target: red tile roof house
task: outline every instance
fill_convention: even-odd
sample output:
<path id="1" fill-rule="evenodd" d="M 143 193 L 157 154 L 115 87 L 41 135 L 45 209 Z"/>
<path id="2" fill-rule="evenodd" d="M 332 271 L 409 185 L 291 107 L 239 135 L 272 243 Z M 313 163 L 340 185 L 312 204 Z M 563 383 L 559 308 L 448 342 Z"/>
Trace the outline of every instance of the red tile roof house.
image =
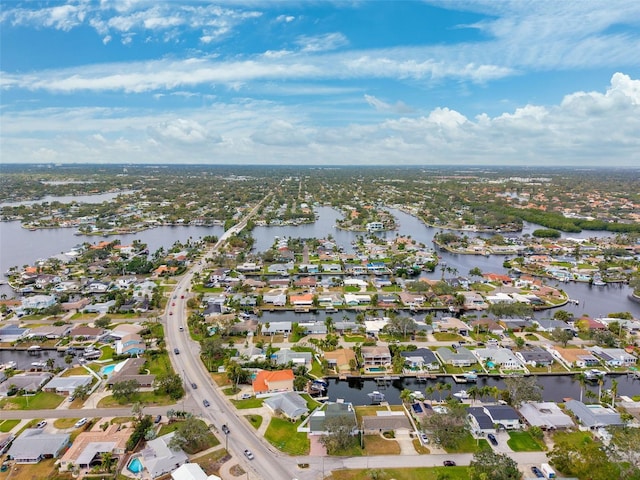
<path id="1" fill-rule="evenodd" d="M 256 396 L 260 395 L 265 396 L 272 393 L 294 391 L 294 387 L 293 383 L 295 377 L 292 369 L 286 369 L 282 370 L 271 371 L 263 370 L 258 373 L 253 381 L 253 391 Z"/>

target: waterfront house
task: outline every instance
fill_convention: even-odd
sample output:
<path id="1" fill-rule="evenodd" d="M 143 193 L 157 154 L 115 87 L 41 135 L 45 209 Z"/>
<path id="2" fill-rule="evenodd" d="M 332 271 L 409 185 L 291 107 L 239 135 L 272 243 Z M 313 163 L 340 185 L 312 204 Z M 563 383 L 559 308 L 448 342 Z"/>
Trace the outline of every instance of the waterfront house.
<path id="1" fill-rule="evenodd" d="M 18 340 L 27 336 L 30 330 L 26 328 L 21 328 L 17 325 L 9 324 L 0 328 L 0 340 L 4 343 L 9 343 L 14 342 Z"/>
<path id="2" fill-rule="evenodd" d="M 529 425 L 539 427 L 544 430 L 549 430 L 573 428 L 574 424 L 570 416 L 566 415 L 555 402 L 530 402 L 522 405 L 519 410 L 520 415 L 524 418 Z"/>
<path id="3" fill-rule="evenodd" d="M 214 474 L 208 475 L 202 469 L 199 464 L 195 463 L 185 463 L 177 469 L 171 473 L 172 480 L 221 480 L 221 478 Z"/>
<path id="4" fill-rule="evenodd" d="M 0 397 L 6 397 L 13 387 L 18 391 L 31 394 L 36 393 L 50 380 L 53 375 L 47 372 L 27 372 L 14 375 L 8 380 L 0 384 Z"/>
<path id="5" fill-rule="evenodd" d="M 295 366 L 304 365 L 307 369 L 311 369 L 312 363 L 312 354 L 309 352 L 298 352 L 285 348 L 284 348 L 274 352 L 273 356 L 277 365 L 287 365 L 290 363 Z"/>
<path id="6" fill-rule="evenodd" d="M 427 348 L 419 348 L 413 351 L 401 351 L 401 356 L 405 358 L 405 365 L 414 370 L 421 370 L 425 369 L 430 370 L 440 370 L 440 364 L 434 352 Z"/>
<path id="7" fill-rule="evenodd" d="M 7 453 L 7 457 L 19 464 L 35 464 L 46 458 L 57 458 L 65 448 L 69 445 L 70 435 L 65 433 L 55 434 L 47 433 L 43 429 L 33 428 L 28 428 L 21 433 L 13 442 Z"/>
<path id="8" fill-rule="evenodd" d="M 311 321 L 307 322 L 299 322 L 298 327 L 302 329 L 304 335 L 324 335 L 328 332 L 327 327 L 324 322 L 318 321 Z"/>
<path id="9" fill-rule="evenodd" d="M 94 430 L 82 432 L 76 437 L 72 444 L 62 457 L 59 463 L 60 471 L 65 471 L 71 466 L 76 466 L 82 469 L 88 469 L 100 462 L 103 454 L 109 453 L 118 460 L 126 452 L 126 443 L 131 435 L 130 430 L 117 423 L 108 426 L 104 431 L 99 428 Z"/>
<path id="10" fill-rule="evenodd" d="M 421 294 L 417 294 L 408 292 L 400 292 L 399 295 L 400 300 L 405 306 L 412 307 L 420 307 L 424 304 L 425 300 L 425 296 Z"/>
<path id="11" fill-rule="evenodd" d="M 291 305 L 296 306 L 313 306 L 313 294 L 308 294 L 294 295 L 290 295 L 289 302 L 290 300 Z"/>
<path id="12" fill-rule="evenodd" d="M 460 347 L 453 351 L 446 347 L 439 347 L 436 352 L 438 356 L 443 364 L 461 367 L 469 367 L 477 362 L 476 358 L 470 350 L 464 347 Z"/>
<path id="13" fill-rule="evenodd" d="M 268 273 L 273 274 L 284 275 L 288 275 L 288 273 L 294 269 L 294 262 L 288 263 L 278 263 L 269 265 L 267 268 Z"/>
<path id="14" fill-rule="evenodd" d="M 507 330 L 513 332 L 521 332 L 530 327 L 534 326 L 532 321 L 527 319 L 509 318 L 502 318 L 497 322 L 501 325 Z"/>
<path id="15" fill-rule="evenodd" d="M 262 335 L 287 334 L 287 335 L 291 332 L 292 328 L 292 322 L 288 321 L 284 321 L 280 322 L 275 322 L 263 323 L 261 325 L 261 331 Z"/>
<path id="16" fill-rule="evenodd" d="M 338 374 L 350 374 L 353 363 L 354 367 L 357 363 L 355 352 L 349 348 L 338 348 L 337 350 L 324 352 L 324 357 L 329 367 L 333 369 Z"/>
<path id="17" fill-rule="evenodd" d="M 270 397 L 264 400 L 264 405 L 268 407 L 273 413 L 281 415 L 292 421 L 296 421 L 301 417 L 308 414 L 309 410 L 307 406 L 306 400 L 301 397 L 297 392 L 284 392 Z"/>
<path id="18" fill-rule="evenodd" d="M 466 310 L 484 310 L 488 308 L 488 305 L 485 301 L 484 297 L 476 292 L 473 291 L 469 292 L 460 292 L 464 297 L 464 301 L 463 308 Z"/>
<path id="19" fill-rule="evenodd" d="M 576 349 L 563 348 L 556 346 L 548 346 L 547 349 L 552 356 L 568 367 L 575 367 L 584 368 L 599 365 L 600 360 L 587 350 L 575 348 Z"/>
<path id="20" fill-rule="evenodd" d="M 637 362 L 637 357 L 620 348 L 604 348 L 597 346 L 595 346 L 588 349 L 589 350 L 603 361 L 607 366 L 614 367 L 627 367 L 634 366 Z"/>
<path id="21" fill-rule="evenodd" d="M 613 409 L 594 404 L 586 405 L 578 400 L 570 400 L 565 403 L 566 408 L 570 411 L 583 426 L 593 430 L 601 427 L 616 426 L 621 426 L 625 424 L 619 413 Z"/>
<path id="22" fill-rule="evenodd" d="M 378 411 L 373 415 L 362 415 L 362 430 L 365 435 L 379 435 L 383 432 L 391 431 L 402 433 L 406 435 L 412 431 L 412 426 L 410 421 L 404 411 Z"/>
<path id="23" fill-rule="evenodd" d="M 338 293 L 333 293 L 326 292 L 318 294 L 318 303 L 320 307 L 329 307 L 329 308 L 343 305 L 344 302 L 342 294 Z"/>
<path id="24" fill-rule="evenodd" d="M 367 294 L 353 294 L 345 293 L 344 296 L 345 303 L 349 306 L 356 306 L 371 303 L 371 296 Z"/>
<path id="25" fill-rule="evenodd" d="M 484 364 L 490 361 L 497 365 L 502 369 L 508 370 L 521 369 L 525 368 L 522 364 L 512 351 L 506 348 L 479 348 L 472 351 L 478 359 L 479 363 Z"/>
<path id="26" fill-rule="evenodd" d="M 269 371 L 265 370 L 259 371 L 253 381 L 253 391 L 256 396 L 260 395 L 264 396 L 270 394 L 289 391 L 290 392 L 294 391 L 294 387 L 293 382 L 295 377 L 291 369 L 281 370 Z"/>
<path id="27" fill-rule="evenodd" d="M 104 302 L 100 303 L 90 304 L 84 307 L 82 311 L 86 313 L 101 313 L 105 314 L 108 313 L 111 307 L 115 306 L 115 300 L 111 300 Z"/>
<path id="28" fill-rule="evenodd" d="M 108 387 L 110 387 L 115 383 L 128 380 L 135 380 L 140 387 L 152 387 L 156 376 L 152 374 L 140 374 L 141 368 L 144 366 L 145 360 L 144 358 L 130 358 L 125 360 L 123 365 L 112 374 L 106 382 Z"/>
<path id="29" fill-rule="evenodd" d="M 470 327 L 466 323 L 459 319 L 451 316 L 447 316 L 434 320 L 434 330 L 442 332 L 455 332 L 463 336 L 467 336 L 469 332 Z"/>
<path id="30" fill-rule="evenodd" d="M 516 357 L 518 357 L 525 365 L 536 366 L 548 366 L 554 363 L 554 359 L 552 355 L 547 351 L 539 347 L 531 347 L 533 348 L 523 349 L 515 353 Z"/>
<path id="31" fill-rule="evenodd" d="M 62 338 L 69 334 L 73 326 L 70 324 L 59 325 L 61 326 L 48 325 L 32 328 L 26 336 L 28 338 L 36 338 L 40 337 L 50 339 L 57 339 Z"/>
<path id="32" fill-rule="evenodd" d="M 77 340 L 90 341 L 96 341 L 104 333 L 104 329 L 96 327 L 78 326 L 69 332 L 69 336 L 74 340 L 79 341 Z"/>
<path id="33" fill-rule="evenodd" d="M 475 333 L 484 332 L 488 332 L 495 335 L 499 335 L 504 334 L 505 330 L 503 327 L 494 320 L 486 318 L 483 318 L 470 322 L 470 325 Z"/>
<path id="34" fill-rule="evenodd" d="M 539 331 L 546 332 L 553 332 L 557 328 L 563 330 L 574 331 L 568 324 L 564 322 L 559 320 L 547 319 L 534 319 L 533 321 L 534 325 L 537 325 Z"/>
<path id="35" fill-rule="evenodd" d="M 378 345 L 374 346 L 361 346 L 361 353 L 363 360 L 363 366 L 366 368 L 384 366 L 390 366 L 392 357 L 388 346 Z"/>

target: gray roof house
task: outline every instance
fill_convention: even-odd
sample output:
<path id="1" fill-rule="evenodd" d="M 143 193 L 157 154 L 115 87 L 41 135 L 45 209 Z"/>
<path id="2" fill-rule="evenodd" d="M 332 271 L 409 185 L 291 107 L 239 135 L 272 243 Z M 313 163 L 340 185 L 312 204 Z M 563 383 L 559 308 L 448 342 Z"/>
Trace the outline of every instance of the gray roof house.
<path id="1" fill-rule="evenodd" d="M 491 433 L 495 431 L 495 425 L 491 418 L 488 416 L 483 407 L 469 407 L 466 409 L 467 413 L 467 418 L 472 430 L 476 433 Z"/>
<path id="2" fill-rule="evenodd" d="M 183 464 L 188 462 L 188 458 L 184 451 L 171 449 L 168 445 L 175 432 L 170 433 L 149 441 L 142 452 L 142 463 L 152 478 L 156 478 L 173 471 Z"/>
<path id="3" fill-rule="evenodd" d="M 540 365 L 545 366 L 553 364 L 554 360 L 553 356 L 547 351 L 539 347 L 533 347 L 529 349 L 524 349 L 514 353 L 524 364 L 533 366 Z"/>
<path id="4" fill-rule="evenodd" d="M 321 435 L 326 433 L 325 422 L 332 418 L 343 417 L 350 419 L 353 423 L 353 433 L 357 433 L 357 423 L 355 411 L 351 403 L 326 403 L 324 409 L 314 411 L 309 418 L 309 434 L 314 435 Z"/>
<path id="5" fill-rule="evenodd" d="M 518 413 L 513 407 L 506 405 L 488 405 L 483 407 L 484 411 L 491 419 L 494 424 L 497 424 L 507 429 L 517 429 L 521 428 L 520 417 Z"/>
<path id="6" fill-rule="evenodd" d="M 470 366 L 476 363 L 477 359 L 469 349 L 462 347 L 458 348 L 455 352 L 446 347 L 439 347 L 436 352 L 443 364 L 448 364 L 456 366 Z"/>
<path id="7" fill-rule="evenodd" d="M 572 330 L 570 326 L 566 323 L 562 321 L 558 320 L 550 319 L 537 319 L 532 321 L 538 325 L 541 331 L 550 332 L 557 328 L 564 330 Z"/>
<path id="8" fill-rule="evenodd" d="M 269 322 L 268 328 L 266 322 L 261 324 L 261 331 L 262 335 L 267 335 L 267 334 L 271 335 L 281 333 L 290 333 L 292 330 L 292 321 L 284 321 L 280 322 Z"/>
<path id="9" fill-rule="evenodd" d="M 70 434 L 53 434 L 47 433 L 40 429 L 31 428 L 25 430 L 19 437 L 15 439 L 7 454 L 18 463 L 37 463 L 45 458 L 57 458 L 65 447 L 69 444 Z"/>
<path id="10" fill-rule="evenodd" d="M 91 375 L 75 375 L 67 377 L 56 377 L 50 380 L 43 388 L 44 391 L 54 392 L 68 395 L 73 393 L 78 387 L 87 385 L 87 386 L 91 385 L 92 379 Z"/>
<path id="11" fill-rule="evenodd" d="M 306 401 L 296 392 L 284 392 L 265 399 L 263 403 L 275 413 L 279 413 L 292 420 L 296 420 L 309 413 Z"/>
<path id="12" fill-rule="evenodd" d="M 426 368 L 430 370 L 436 370 L 440 368 L 440 364 L 434 352 L 427 348 L 419 348 L 413 351 L 402 351 L 401 356 L 405 358 L 405 364 L 412 368 Z"/>
<path id="13" fill-rule="evenodd" d="M 307 368 L 311 368 L 312 362 L 312 354 L 309 352 L 298 352 L 288 349 L 281 349 L 274 353 L 275 361 L 277 365 L 286 365 L 290 362 L 297 366 L 298 365 L 303 365 L 307 367 Z"/>
<path id="14" fill-rule="evenodd" d="M 574 426 L 573 420 L 560 409 L 556 403 L 552 402 L 530 402 L 522 405 L 519 412 L 522 416 L 530 425 L 539 427 L 546 430 L 551 429 L 559 429 L 570 428 Z"/>
<path id="15" fill-rule="evenodd" d="M 581 402 L 576 400 L 570 400 L 565 403 L 566 408 L 572 412 L 582 425 L 588 428 L 592 429 L 609 426 L 620 426 L 624 424 L 619 413 L 612 409 L 596 405 L 590 405 L 588 406 Z"/>
<path id="16" fill-rule="evenodd" d="M 14 375 L 8 380 L 0 384 L 0 397 L 6 396 L 8 391 L 11 390 L 11 386 L 14 385 L 16 389 L 31 393 L 39 391 L 42 386 L 52 377 L 52 373 L 42 372 L 33 373 L 23 373 Z"/>

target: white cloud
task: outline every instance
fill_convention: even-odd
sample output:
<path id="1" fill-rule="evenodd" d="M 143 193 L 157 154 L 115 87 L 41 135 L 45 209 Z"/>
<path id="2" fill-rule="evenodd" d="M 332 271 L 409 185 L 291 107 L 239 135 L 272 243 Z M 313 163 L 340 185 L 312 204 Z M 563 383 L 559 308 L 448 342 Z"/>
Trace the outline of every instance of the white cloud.
<path id="1" fill-rule="evenodd" d="M 149 134 L 156 139 L 161 139 L 188 144 L 195 144 L 207 142 L 217 143 L 221 141 L 221 137 L 208 131 L 205 127 L 196 121 L 183 119 L 177 119 L 170 121 L 161 123 L 149 127 Z"/>
<path id="2" fill-rule="evenodd" d="M 329 51 L 338 49 L 345 46 L 349 43 L 346 37 L 342 33 L 336 32 L 313 36 L 302 35 L 297 38 L 295 43 L 300 47 L 302 52 L 308 53 Z"/>
<path id="3" fill-rule="evenodd" d="M 364 98 L 366 102 L 378 111 L 385 112 L 391 112 L 403 114 L 411 113 L 414 111 L 403 102 L 399 101 L 392 105 L 381 100 L 371 95 L 364 94 Z"/>
<path id="4" fill-rule="evenodd" d="M 295 20 L 296 17 L 289 15 L 279 15 L 276 19 L 277 22 L 289 23 Z"/>

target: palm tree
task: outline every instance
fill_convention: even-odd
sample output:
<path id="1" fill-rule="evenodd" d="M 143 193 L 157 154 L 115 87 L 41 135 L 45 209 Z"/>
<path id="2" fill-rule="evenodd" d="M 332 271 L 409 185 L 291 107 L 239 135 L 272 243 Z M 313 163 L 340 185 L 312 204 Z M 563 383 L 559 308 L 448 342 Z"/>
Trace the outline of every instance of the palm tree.
<path id="1" fill-rule="evenodd" d="M 604 376 L 600 376 L 598 379 L 598 402 L 601 402 L 602 392 L 602 387 L 604 384 Z"/>
<path id="2" fill-rule="evenodd" d="M 412 392 L 408 389 L 407 390 L 406 388 L 402 390 L 400 394 L 400 398 L 403 402 L 404 403 L 409 403 L 409 400 L 410 402 Z"/>
<path id="3" fill-rule="evenodd" d="M 472 400 L 472 404 L 475 403 L 476 400 L 480 393 L 480 389 L 475 385 L 471 387 L 467 390 L 467 392 Z"/>
<path id="4" fill-rule="evenodd" d="M 434 388 L 435 388 L 435 391 L 438 392 L 439 396 L 439 403 L 443 402 L 442 401 L 442 392 L 444 384 L 440 382 L 437 382 Z"/>
<path id="5" fill-rule="evenodd" d="M 618 385 L 618 381 L 614 379 L 613 378 L 611 385 L 611 402 L 612 408 L 615 408 L 615 399 L 617 395 Z"/>
<path id="6" fill-rule="evenodd" d="M 584 388 L 586 384 L 586 375 L 583 373 L 578 373 L 575 377 L 575 379 L 579 382 L 580 386 L 580 402 L 582 402 L 583 398 L 583 394 Z"/>
<path id="7" fill-rule="evenodd" d="M 109 472 L 112 470 L 113 464 L 115 460 L 112 453 L 110 452 L 106 452 L 101 455 L 101 461 L 102 467 L 105 471 Z"/>
<path id="8" fill-rule="evenodd" d="M 49 370 L 52 370 L 54 365 L 55 365 L 55 360 L 52 358 L 48 358 L 46 362 L 46 365 Z"/>
<path id="9" fill-rule="evenodd" d="M 445 383 L 443 387 L 443 390 L 447 391 L 451 391 L 452 389 L 452 385 L 448 383 Z"/>
<path id="10" fill-rule="evenodd" d="M 429 385 L 425 390 L 425 392 L 429 398 L 431 406 L 433 404 L 433 400 L 432 396 L 435 390 L 434 386 L 433 385 Z"/>

